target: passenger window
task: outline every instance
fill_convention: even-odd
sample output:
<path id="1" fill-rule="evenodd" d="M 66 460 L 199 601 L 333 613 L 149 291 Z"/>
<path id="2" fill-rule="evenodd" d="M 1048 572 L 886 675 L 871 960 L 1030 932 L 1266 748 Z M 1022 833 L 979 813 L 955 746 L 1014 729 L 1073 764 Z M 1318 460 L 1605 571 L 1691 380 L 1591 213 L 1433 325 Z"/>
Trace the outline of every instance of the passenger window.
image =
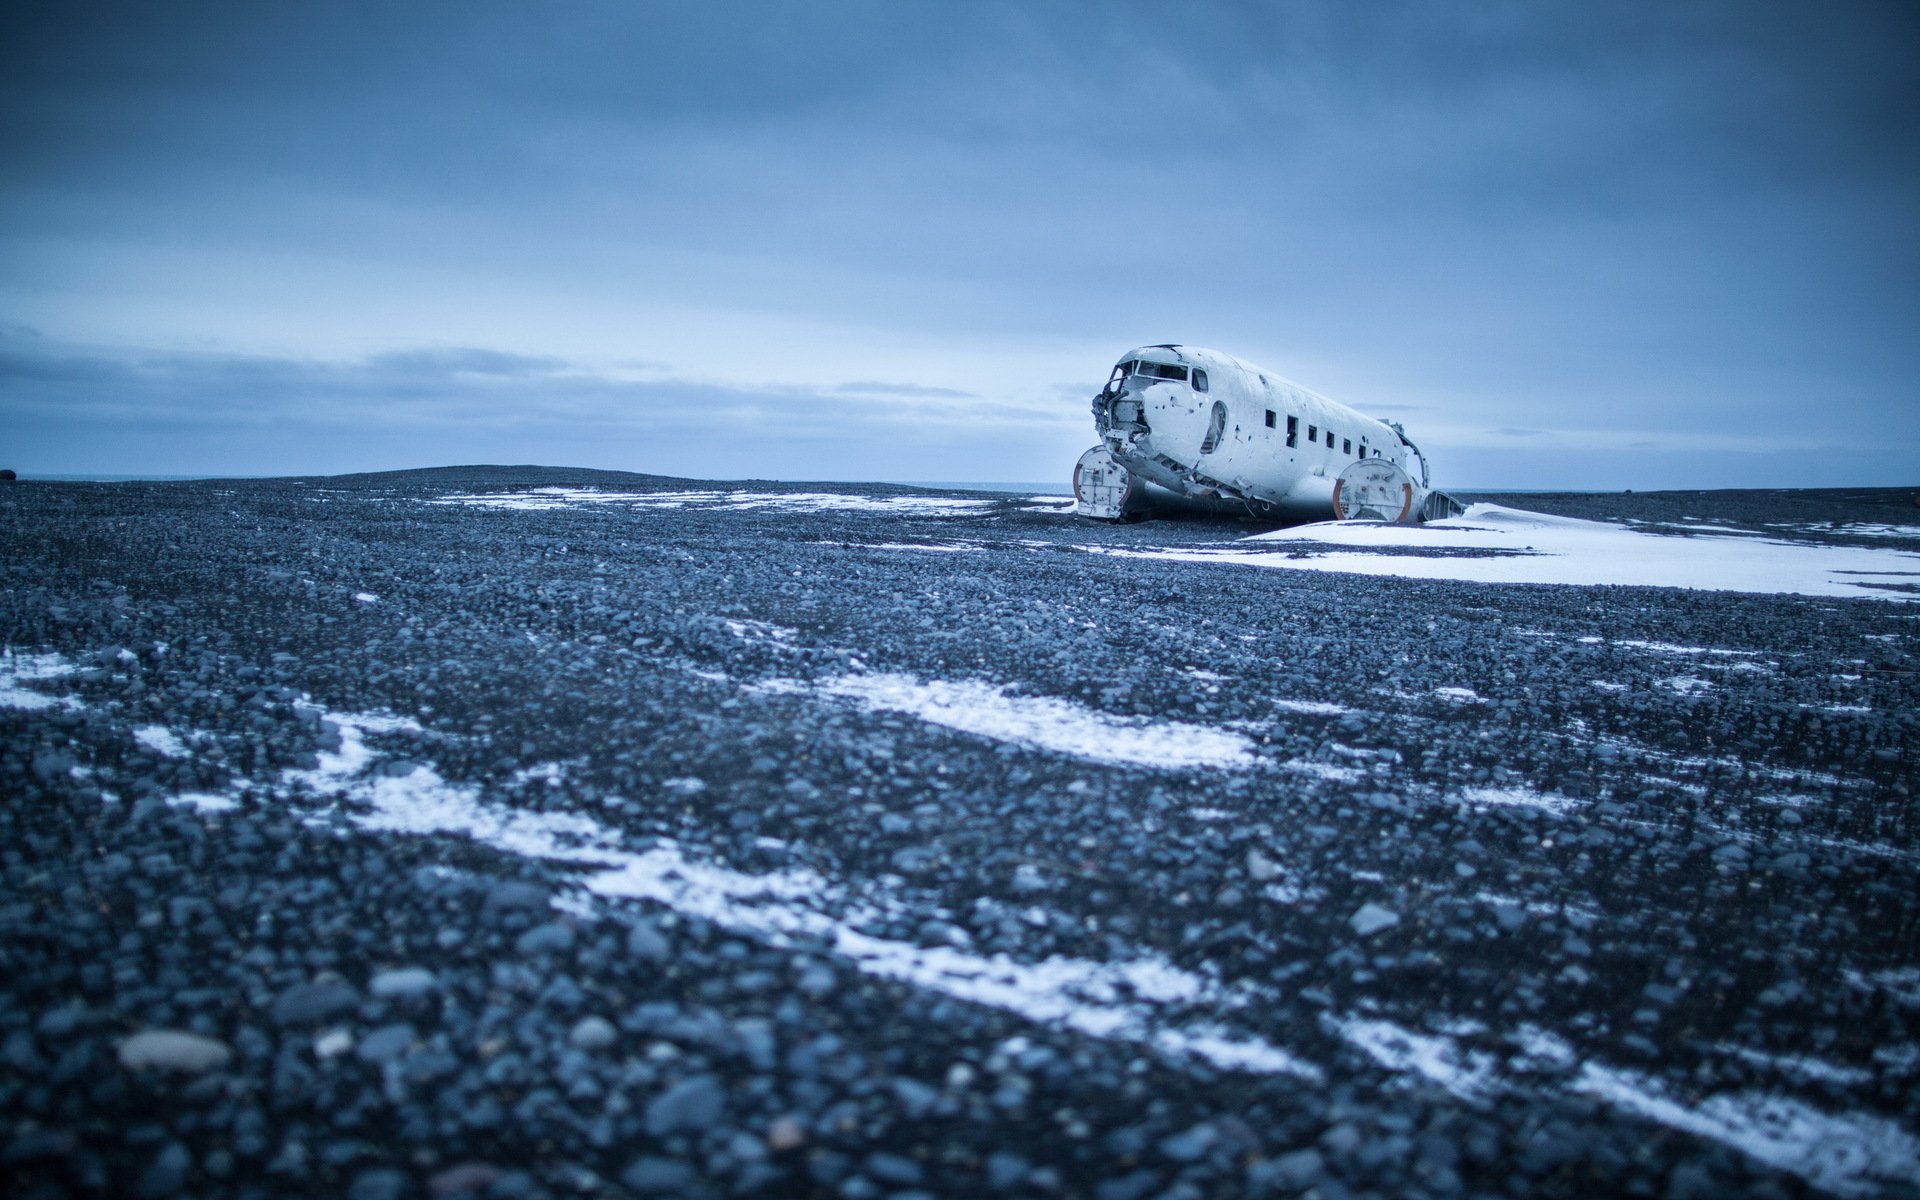
<path id="1" fill-rule="evenodd" d="M 1327 447 L 1331 449 L 1335 446 L 1336 436 L 1334 432 L 1330 430 L 1326 432 L 1325 438 Z"/>
<path id="2" fill-rule="evenodd" d="M 1195 369 L 1192 374 L 1193 387 L 1200 392 L 1207 392 L 1209 388 L 1209 383 L 1206 371 L 1199 369 Z"/>
<path id="3" fill-rule="evenodd" d="M 1265 426 L 1270 429 L 1276 427 L 1276 413 L 1272 410 L 1265 410 Z"/>
<path id="4" fill-rule="evenodd" d="M 1309 444 L 1317 444 L 1318 438 L 1318 430 L 1316 425 L 1309 424 L 1308 429 L 1308 440 Z"/>
<path id="5" fill-rule="evenodd" d="M 1343 454 L 1352 454 L 1352 442 L 1350 438 L 1348 439 L 1343 439 L 1342 450 Z"/>
<path id="6" fill-rule="evenodd" d="M 1286 446 L 1291 447 L 1297 446 L 1298 430 L 1298 418 L 1289 414 L 1287 419 Z"/>

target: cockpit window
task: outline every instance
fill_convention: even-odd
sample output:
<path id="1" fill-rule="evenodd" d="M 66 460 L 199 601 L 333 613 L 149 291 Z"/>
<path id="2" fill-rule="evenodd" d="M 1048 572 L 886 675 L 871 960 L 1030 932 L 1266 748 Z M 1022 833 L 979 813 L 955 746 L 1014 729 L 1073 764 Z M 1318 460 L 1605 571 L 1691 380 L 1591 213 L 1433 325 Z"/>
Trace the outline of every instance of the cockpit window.
<path id="1" fill-rule="evenodd" d="M 1137 364 L 1135 373 L 1145 377 L 1184 382 L 1188 380 L 1188 370 L 1184 365 L 1167 364 L 1142 361 Z"/>
<path id="2" fill-rule="evenodd" d="M 1209 388 L 1209 383 L 1206 371 L 1197 368 L 1192 371 L 1192 383 L 1195 390 L 1201 392 L 1207 392 Z"/>

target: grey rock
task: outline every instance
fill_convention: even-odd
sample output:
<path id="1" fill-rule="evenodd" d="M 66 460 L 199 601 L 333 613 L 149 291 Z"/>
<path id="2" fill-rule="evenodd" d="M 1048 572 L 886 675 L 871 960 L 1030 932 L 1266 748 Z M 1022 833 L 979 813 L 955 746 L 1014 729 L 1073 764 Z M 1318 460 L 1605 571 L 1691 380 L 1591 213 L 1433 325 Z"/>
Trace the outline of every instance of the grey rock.
<path id="1" fill-rule="evenodd" d="M 400 1171 L 388 1168 L 375 1168 L 362 1171 L 355 1175 L 347 1191 L 348 1200 L 400 1200 L 410 1192 L 410 1179 Z"/>
<path id="2" fill-rule="evenodd" d="M 713 1076 L 696 1076 L 675 1085 L 646 1105 L 644 1121 L 648 1135 L 655 1137 L 665 1137 L 677 1132 L 704 1130 L 718 1123 L 726 1110 L 726 1092 Z"/>
<path id="3" fill-rule="evenodd" d="M 996 1151 L 988 1156 L 985 1166 L 988 1186 L 995 1191 L 1010 1191 L 1023 1185 L 1032 1170 L 1031 1162 L 1019 1155 L 1003 1151 Z"/>
<path id="4" fill-rule="evenodd" d="M 271 1009 L 272 1020 L 281 1025 L 300 1025 L 316 1023 L 357 1007 L 360 997 L 356 989 L 341 980 L 298 984 L 290 987 L 275 1000 Z"/>
<path id="5" fill-rule="evenodd" d="M 1204 1156 L 1217 1140 L 1218 1136 L 1211 1125 L 1203 1122 L 1181 1133 L 1167 1137 L 1159 1142 L 1158 1149 L 1162 1155 L 1174 1161 L 1184 1163 L 1195 1161 Z"/>
<path id="6" fill-rule="evenodd" d="M 693 1168 L 681 1160 L 652 1156 L 644 1156 L 634 1160 L 621 1172 L 620 1181 L 629 1189 L 644 1195 L 685 1195 L 694 1185 L 698 1177 Z"/>
<path id="7" fill-rule="evenodd" d="M 537 926 L 522 933 L 516 941 L 516 950 L 523 956 L 564 953 L 571 950 L 575 941 L 575 932 L 571 926 L 563 922 L 552 922 Z"/>
<path id="8" fill-rule="evenodd" d="M 832 993 L 836 987 L 837 979 L 832 969 L 822 964 L 815 964 L 806 968 L 801 974 L 796 986 L 802 993 L 815 999 L 820 999 Z"/>
<path id="9" fill-rule="evenodd" d="M 618 1033 L 615 1027 L 603 1017 L 592 1015 L 579 1020 L 569 1032 L 569 1043 L 582 1050 L 595 1051 L 607 1048 L 617 1040 Z"/>
<path id="10" fill-rule="evenodd" d="M 1272 1179 L 1282 1187 L 1297 1190 L 1304 1190 L 1320 1177 L 1325 1169 L 1325 1158 L 1314 1148 L 1306 1148 L 1278 1156 L 1270 1162 Z"/>
<path id="11" fill-rule="evenodd" d="M 138 1200 L 156 1200 L 176 1194 L 184 1187 L 193 1166 L 193 1157 L 186 1147 L 178 1141 L 169 1141 L 156 1153 L 135 1184 L 134 1193 Z"/>
<path id="12" fill-rule="evenodd" d="M 489 1163 L 477 1162 L 464 1162 L 435 1173 L 428 1181 L 428 1192 L 435 1197 L 480 1193 L 490 1188 L 502 1175 L 501 1169 Z"/>
<path id="13" fill-rule="evenodd" d="M 494 885 L 489 891 L 485 903 L 487 909 L 496 911 L 527 910 L 541 910 L 546 908 L 550 901 L 550 890 L 543 885 L 521 881 L 504 881 Z"/>
<path id="14" fill-rule="evenodd" d="M 384 999 L 417 997 L 433 990 L 439 985 L 434 973 L 424 967 L 404 967 L 377 973 L 369 982 L 369 991 L 374 997 Z"/>
<path id="15" fill-rule="evenodd" d="M 651 923 L 641 922 L 635 924 L 628 932 L 626 945 L 628 953 L 644 961 L 658 963 L 667 961 L 671 956 L 671 947 L 667 940 Z"/>
<path id="16" fill-rule="evenodd" d="M 127 1038 L 119 1047 L 118 1058 L 123 1067 L 135 1071 L 158 1070 L 195 1074 L 226 1068 L 232 1057 L 231 1050 L 223 1041 L 188 1032 L 161 1029 L 142 1031 Z"/>
<path id="17" fill-rule="evenodd" d="M 73 1131 L 53 1129 L 24 1129 L 14 1134 L 0 1156 L 0 1163 L 10 1164 L 35 1162 L 68 1157 L 78 1148 L 79 1142 Z"/>
<path id="18" fill-rule="evenodd" d="M 923 1182 L 924 1174 L 919 1164 L 913 1160 L 901 1155 L 882 1152 L 870 1154 L 864 1164 L 864 1173 L 880 1183 L 898 1186 L 913 1186 Z"/>
<path id="19" fill-rule="evenodd" d="M 1124 1175 L 1107 1179 L 1096 1185 L 1094 1192 L 1095 1200 L 1143 1200 L 1159 1188 L 1162 1176 L 1153 1171 L 1142 1169 Z"/>
<path id="20" fill-rule="evenodd" d="M 1349 925 L 1358 936 L 1366 937 L 1400 923 L 1400 916 L 1394 911 L 1368 901 L 1355 911 L 1349 919 Z"/>
<path id="21" fill-rule="evenodd" d="M 1281 874 L 1279 865 L 1264 854 L 1257 848 L 1250 848 L 1246 856 L 1246 869 L 1249 876 L 1253 881 L 1261 883 L 1269 882 Z"/>
<path id="22" fill-rule="evenodd" d="M 409 1023 L 396 1023 L 381 1027 L 368 1034 L 355 1049 L 356 1056 L 363 1061 L 371 1063 L 385 1063 L 403 1055 L 412 1045 L 416 1036 L 415 1028 Z"/>

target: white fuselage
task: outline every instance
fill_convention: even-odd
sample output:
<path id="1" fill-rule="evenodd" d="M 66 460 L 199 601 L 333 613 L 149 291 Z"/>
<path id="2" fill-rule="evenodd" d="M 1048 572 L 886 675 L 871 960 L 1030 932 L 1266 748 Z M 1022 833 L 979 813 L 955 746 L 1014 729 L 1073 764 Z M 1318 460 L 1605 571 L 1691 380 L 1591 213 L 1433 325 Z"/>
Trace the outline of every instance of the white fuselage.
<path id="1" fill-rule="evenodd" d="M 1332 514 L 1335 482 L 1345 468 L 1363 458 L 1381 458 L 1396 464 L 1423 488 L 1427 470 L 1416 449 L 1397 429 L 1229 355 L 1194 347 L 1163 345 L 1139 348 L 1122 357 L 1106 389 L 1093 401 L 1096 424 L 1105 452 L 1135 480 L 1179 497 L 1274 519 L 1324 519 Z"/>

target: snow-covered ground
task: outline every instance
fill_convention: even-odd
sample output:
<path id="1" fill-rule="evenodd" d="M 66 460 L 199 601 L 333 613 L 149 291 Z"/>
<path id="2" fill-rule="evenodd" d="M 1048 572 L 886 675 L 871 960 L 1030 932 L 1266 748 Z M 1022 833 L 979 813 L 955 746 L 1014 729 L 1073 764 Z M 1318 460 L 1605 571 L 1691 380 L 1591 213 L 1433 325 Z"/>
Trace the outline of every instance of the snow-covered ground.
<path id="1" fill-rule="evenodd" d="M 1137 549 L 1099 547 L 1101 553 L 1284 569 L 1506 584 L 1628 585 L 1757 593 L 1912 600 L 1920 594 L 1890 589 L 1920 585 L 1920 554 L 1891 549 L 1822 544 L 1776 538 L 1716 534 L 1665 535 L 1630 526 L 1542 514 L 1484 503 L 1472 505 L 1463 516 L 1419 526 L 1330 521 L 1272 531 L 1226 545 Z"/>
<path id="2" fill-rule="evenodd" d="M 767 492 L 744 490 L 665 490 L 626 492 L 580 487 L 551 486 L 514 491 L 451 494 L 434 499 L 430 503 L 499 510 L 542 511 L 603 506 L 661 509 L 710 509 L 739 511 L 884 513 L 918 517 L 965 514 L 996 506 L 996 500 L 953 496 L 921 495 L 873 496 L 847 493 Z"/>

